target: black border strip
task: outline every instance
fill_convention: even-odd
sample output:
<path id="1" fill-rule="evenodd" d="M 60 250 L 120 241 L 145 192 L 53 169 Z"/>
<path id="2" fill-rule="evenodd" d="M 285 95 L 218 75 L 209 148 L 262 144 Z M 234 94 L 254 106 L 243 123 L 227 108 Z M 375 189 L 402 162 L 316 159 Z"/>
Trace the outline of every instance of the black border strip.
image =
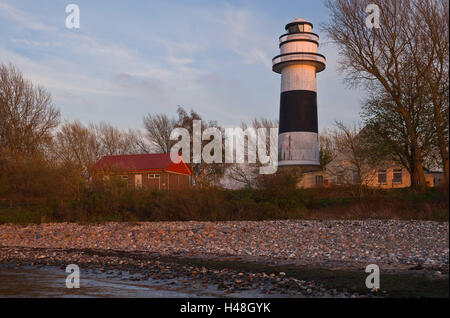
<path id="1" fill-rule="evenodd" d="M 85 305 L 89 306 L 94 315 L 105 315 L 105 307 L 125 316 L 130 312 L 130 306 L 138 310 L 149 311 L 149 307 L 156 316 L 168 317 L 173 316 L 181 316 L 181 305 L 197 305 L 214 305 L 214 311 L 211 317 L 229 317 L 234 314 L 244 315 L 236 310 L 225 312 L 224 304 L 226 303 L 233 308 L 242 308 L 244 303 L 248 314 L 248 304 L 269 304 L 269 312 L 264 312 L 264 305 L 250 316 L 256 317 L 258 313 L 263 317 L 271 317 L 290 316 L 300 308 L 305 311 L 309 309 L 321 316 L 330 316 L 335 315 L 336 311 L 347 312 L 350 306 L 354 312 L 363 312 L 369 308 L 373 316 L 381 317 L 386 314 L 386 307 L 393 308 L 392 313 L 397 316 L 412 316 L 424 308 L 448 309 L 448 298 L 441 298 L 357 298 L 353 299 L 347 298 L 233 298 L 226 299 L 222 298 L 125 298 L 76 298 L 5 298 L 1 299 L 2 310 L 10 309 L 19 314 L 28 315 L 31 307 L 36 311 L 47 311 L 49 318 L 60 317 L 59 312 L 69 309 L 78 315 L 86 314 Z M 185 313 L 189 316 L 201 316 L 201 313 Z M 48 307 L 53 308 L 52 312 L 48 312 Z M 205 318 L 208 313 L 202 313 Z"/>
<path id="2" fill-rule="evenodd" d="M 286 33 L 280 36 L 279 39 L 280 39 L 284 36 L 295 34 L 308 34 L 312 35 L 317 36 L 318 39 L 320 39 L 319 35 L 315 33 L 311 32 L 295 32 L 293 33 Z"/>
<path id="3" fill-rule="evenodd" d="M 287 43 L 294 42 L 311 42 L 317 44 L 319 47 L 319 42 L 311 39 L 294 39 L 290 40 L 287 40 L 283 42 L 280 43 L 279 46 L 281 49 L 281 46 Z"/>
<path id="4" fill-rule="evenodd" d="M 319 56 L 324 58 L 326 62 L 326 57 L 323 55 L 318 53 L 312 52 L 292 52 L 290 53 L 286 53 L 275 56 L 272 60 L 273 61 L 278 58 L 285 56 L 293 55 L 298 54 L 306 54 Z M 312 61 L 315 62 L 321 63 L 322 62 L 316 61 Z"/>

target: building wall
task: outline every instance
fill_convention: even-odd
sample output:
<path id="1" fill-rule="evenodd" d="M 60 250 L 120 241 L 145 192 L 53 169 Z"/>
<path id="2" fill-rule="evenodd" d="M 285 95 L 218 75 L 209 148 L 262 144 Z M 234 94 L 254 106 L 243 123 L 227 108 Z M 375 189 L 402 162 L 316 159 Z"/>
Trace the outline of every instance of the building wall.
<path id="1" fill-rule="evenodd" d="M 317 187 L 326 186 L 324 183 L 320 184 L 316 184 L 316 178 L 317 176 L 321 176 L 323 181 L 324 180 L 328 177 L 326 177 L 326 173 L 323 171 L 319 171 L 315 172 L 307 173 L 303 174 L 302 178 L 298 184 L 299 189 L 300 188 L 313 188 Z"/>
<path id="2" fill-rule="evenodd" d="M 410 175 L 406 169 L 398 167 L 389 167 L 391 168 L 373 169 L 365 178 L 365 184 L 370 187 L 386 189 L 395 188 L 403 188 L 410 187 L 411 185 Z M 351 175 L 344 175 L 339 181 L 337 176 L 330 174 L 326 171 L 318 171 L 304 174 L 302 179 L 299 183 L 297 187 L 304 188 L 325 187 L 330 186 L 335 186 L 349 184 L 356 184 Z M 435 182 L 436 176 L 431 173 L 425 173 L 426 182 L 429 187 L 433 187 L 436 186 Z M 402 173 L 401 182 L 394 182 L 394 171 L 401 169 Z M 378 175 L 381 169 L 386 171 L 386 182 L 379 182 Z M 317 182 L 322 179 L 324 183 Z"/>
<path id="3" fill-rule="evenodd" d="M 186 175 L 177 174 L 173 173 L 168 173 L 169 178 L 168 183 L 170 191 L 171 190 L 184 189 L 189 188 L 191 184 L 190 180 L 190 176 Z"/>
<path id="4" fill-rule="evenodd" d="M 432 172 L 429 174 L 433 176 L 434 187 L 435 186 L 440 186 L 444 184 L 445 182 L 445 174 L 442 172 Z"/>
<path id="5" fill-rule="evenodd" d="M 374 169 L 369 176 L 366 183 L 370 187 L 376 187 L 385 189 L 394 188 L 403 188 L 411 186 L 411 182 L 410 175 L 406 169 L 402 169 L 398 167 L 388 168 L 384 169 L 384 168 L 376 170 Z M 402 177 L 400 182 L 394 182 L 394 170 L 401 170 Z M 379 182 L 379 177 L 377 176 L 381 173 L 381 169 L 386 171 L 386 182 Z"/>
<path id="6" fill-rule="evenodd" d="M 187 175 L 155 170 L 155 171 L 148 170 L 150 171 L 130 172 L 118 173 L 117 176 L 121 178 L 125 181 L 126 180 L 128 187 L 133 188 L 136 186 L 136 180 L 138 175 L 140 175 L 142 179 L 142 187 L 164 190 L 170 190 L 185 189 L 191 187 L 191 176 Z"/>
<path id="7" fill-rule="evenodd" d="M 370 181 L 366 184 L 371 187 L 377 187 L 386 189 L 393 188 L 403 188 L 411 186 L 411 178 L 409 173 L 406 169 L 397 167 L 392 167 L 394 168 L 385 169 L 387 173 L 387 183 L 379 183 L 378 176 L 379 170 L 372 171 Z M 426 181 L 428 187 L 435 187 L 434 179 L 433 175 L 429 173 L 425 173 L 425 177 Z M 394 171 L 400 169 L 402 170 L 402 182 L 394 182 Z"/>

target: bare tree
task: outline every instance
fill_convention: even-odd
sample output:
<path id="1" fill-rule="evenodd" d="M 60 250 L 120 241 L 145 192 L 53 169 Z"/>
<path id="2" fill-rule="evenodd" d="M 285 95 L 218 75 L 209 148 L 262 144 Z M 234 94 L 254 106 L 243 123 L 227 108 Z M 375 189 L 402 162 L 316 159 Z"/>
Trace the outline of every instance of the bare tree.
<path id="1" fill-rule="evenodd" d="M 194 163 L 191 161 L 189 165 L 193 173 L 193 180 L 195 185 L 199 188 L 207 188 L 220 185 L 220 181 L 225 172 L 225 168 L 223 164 L 219 163 L 206 163 L 202 159 L 200 163 Z M 201 120 L 201 131 L 212 126 L 221 130 L 221 127 L 214 121 L 204 121 L 198 113 L 192 110 L 188 113 L 185 109 L 179 106 L 177 110 L 178 118 L 175 125 L 176 127 L 185 128 L 189 133 L 191 138 L 190 153 L 188 154 L 181 154 L 185 157 L 188 156 L 193 159 L 193 138 L 194 134 L 193 127 L 194 120 Z M 202 147 L 208 143 L 208 140 L 202 140 Z"/>
<path id="2" fill-rule="evenodd" d="M 335 146 L 331 131 L 330 131 L 326 129 L 319 134 L 319 142 L 320 148 L 319 150 L 320 162 L 322 169 L 326 169 L 328 165 L 329 164 L 335 160 L 337 152 Z"/>
<path id="3" fill-rule="evenodd" d="M 44 88 L 35 86 L 29 81 L 23 78 L 22 73 L 12 65 L 7 66 L 2 64 L 0 67 L 0 151 L 8 152 L 16 156 L 29 156 L 42 149 L 43 146 L 51 141 L 53 129 L 59 125 L 60 113 L 53 105 L 51 95 Z"/>
<path id="4" fill-rule="evenodd" d="M 429 120 L 427 93 L 429 89 L 423 78 L 422 72 L 428 69 L 435 60 L 431 58 L 426 60 L 426 64 L 418 64 L 416 58 L 426 53 L 423 46 L 424 35 L 420 21 L 419 3 L 426 4 L 430 7 L 437 8 L 445 0 L 334 0 L 328 0 L 327 5 L 331 13 L 331 20 L 323 25 L 323 29 L 337 46 L 341 57 L 340 68 L 345 73 L 346 79 L 351 85 L 364 85 L 369 90 L 383 91 L 387 101 L 384 106 L 392 106 L 392 114 L 396 114 L 404 128 L 408 142 L 413 186 L 422 190 L 426 188 L 424 172 L 424 152 L 421 134 L 420 123 L 425 120 Z M 366 14 L 365 9 L 370 4 L 377 4 L 380 8 L 380 14 L 381 28 L 368 29 L 365 24 Z"/>
<path id="5" fill-rule="evenodd" d="M 152 151 L 152 147 L 149 141 L 147 136 L 141 130 L 137 130 L 129 129 L 127 133 L 126 138 L 127 142 L 131 145 L 131 153 L 151 153 Z"/>
<path id="6" fill-rule="evenodd" d="M 389 95 L 382 89 L 374 89 L 368 96 L 364 102 L 362 116 L 365 121 L 365 134 L 369 136 L 365 139 L 374 147 L 382 146 L 389 153 L 385 155 L 388 159 L 401 165 L 408 171 L 411 177 L 411 184 L 417 184 L 416 161 L 413 143 L 409 135 L 407 127 L 402 119 L 402 115 L 397 112 L 393 102 Z M 424 155 L 423 160 L 424 164 L 429 167 L 434 165 L 436 155 L 436 148 L 433 141 L 435 135 L 434 122 L 428 106 L 421 108 L 417 108 L 413 113 L 412 120 L 414 125 L 418 142 Z"/>
<path id="7" fill-rule="evenodd" d="M 143 122 L 147 136 L 151 144 L 151 149 L 155 152 L 169 153 L 171 149 L 175 142 L 170 139 L 170 135 L 172 131 L 176 126 L 177 122 L 174 118 L 170 118 L 166 115 L 162 114 L 149 114 L 143 117 Z"/>
<path id="8" fill-rule="evenodd" d="M 96 135 L 97 141 L 101 146 L 100 153 L 104 155 L 115 155 L 124 154 L 128 152 L 127 145 L 124 140 L 124 136 L 120 130 L 113 126 L 104 122 L 100 122 L 102 123 L 96 125 L 92 124 L 88 128 Z"/>
<path id="9" fill-rule="evenodd" d="M 249 140 L 248 139 L 244 146 L 245 157 L 245 163 L 235 163 L 227 165 L 226 173 L 226 177 L 230 179 L 232 182 L 236 183 L 241 186 L 243 185 L 244 187 L 251 188 L 257 187 L 259 183 L 259 169 L 261 165 L 258 161 L 255 163 L 248 163 L 248 151 L 250 147 L 256 149 L 256 145 L 251 143 L 255 141 Z M 250 127 L 254 129 L 264 128 L 269 129 L 278 127 L 278 121 L 264 118 L 255 118 L 252 122 Z M 244 121 L 241 125 L 241 129 L 244 131 L 250 126 L 246 123 Z M 266 149 L 270 149 L 270 137 L 266 139 Z M 269 136 L 269 133 L 266 134 Z"/>
<path id="10" fill-rule="evenodd" d="M 371 134 L 367 132 L 366 128 L 363 128 L 358 124 L 347 125 L 342 122 L 336 121 L 335 126 L 336 128 L 332 131 L 331 136 L 335 151 L 335 159 L 338 165 L 332 163 L 327 166 L 327 172 L 341 177 L 344 183 L 352 184 L 357 186 L 358 196 L 362 194 L 364 187 L 371 183 L 374 174 L 372 172 L 387 161 L 386 150 L 383 144 L 374 143 L 370 140 Z"/>
<path id="11" fill-rule="evenodd" d="M 449 151 L 448 147 L 449 139 L 449 34 L 449 2 L 445 0 L 438 1 L 418 0 L 414 3 L 417 14 L 417 20 L 421 22 L 416 34 L 411 33 L 409 38 L 419 38 L 418 44 L 420 49 L 414 57 L 414 62 L 417 69 L 423 77 L 431 105 L 436 132 L 434 141 L 439 151 L 441 159 L 441 165 L 445 173 L 447 184 L 449 179 Z"/>
<path id="12" fill-rule="evenodd" d="M 97 138 L 96 134 L 91 130 L 76 120 L 75 122 L 71 123 L 67 122 L 61 126 L 55 137 L 54 149 L 59 159 L 64 163 L 71 163 L 76 165 L 84 176 L 88 177 L 91 173 L 92 166 L 102 157 L 101 144 Z"/>
<path id="13" fill-rule="evenodd" d="M 93 124 L 89 125 L 89 129 L 95 134 L 98 142 L 100 143 L 101 147 L 100 153 L 103 155 L 115 155 L 132 154 L 146 152 L 146 147 L 141 138 L 139 132 L 131 130 L 127 131 L 120 129 L 102 121 L 100 124 Z"/>

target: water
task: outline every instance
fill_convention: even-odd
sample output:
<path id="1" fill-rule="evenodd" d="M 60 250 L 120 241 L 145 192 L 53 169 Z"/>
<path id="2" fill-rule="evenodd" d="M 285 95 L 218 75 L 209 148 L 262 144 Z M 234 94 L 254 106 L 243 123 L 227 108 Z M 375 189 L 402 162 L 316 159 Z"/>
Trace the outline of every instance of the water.
<path id="1" fill-rule="evenodd" d="M 80 275 L 80 288 L 76 288 L 70 289 L 66 287 L 66 278 L 68 274 L 65 270 L 58 267 L 17 267 L 1 265 L 0 268 L 0 297 L 189 297 L 198 296 L 189 291 L 178 288 L 169 289 L 164 287 L 164 283 L 171 283 L 151 280 L 139 281 L 130 281 L 131 275 L 123 275 L 127 278 L 120 278 L 117 273 L 107 274 L 99 272 L 81 270 Z"/>
<path id="2" fill-rule="evenodd" d="M 255 291 L 244 291 L 232 294 L 226 294 L 213 286 L 207 288 L 190 286 L 184 286 L 182 279 L 170 280 L 156 280 L 150 279 L 135 281 L 133 279 L 141 276 L 127 273 L 120 274 L 116 270 L 105 273 L 94 270 L 86 270 L 80 269 L 80 288 L 70 289 L 66 287 L 67 274 L 64 268 L 52 266 L 26 266 L 16 267 L 12 265 L 0 265 L 0 297 L 118 297 L 133 297 L 150 298 L 169 297 L 174 298 L 205 297 L 269 297 Z M 272 294 L 270 297 L 278 297 Z"/>

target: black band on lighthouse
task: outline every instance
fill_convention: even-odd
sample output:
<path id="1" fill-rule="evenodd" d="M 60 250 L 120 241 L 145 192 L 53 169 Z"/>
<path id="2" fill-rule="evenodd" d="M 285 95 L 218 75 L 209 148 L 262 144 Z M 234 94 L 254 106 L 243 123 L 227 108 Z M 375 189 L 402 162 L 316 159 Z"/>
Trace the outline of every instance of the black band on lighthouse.
<path id="1" fill-rule="evenodd" d="M 279 134 L 290 132 L 311 132 L 318 133 L 317 99 L 317 95 L 316 92 L 304 90 L 296 90 L 292 91 L 281 92 L 280 109 L 280 113 Z"/>

